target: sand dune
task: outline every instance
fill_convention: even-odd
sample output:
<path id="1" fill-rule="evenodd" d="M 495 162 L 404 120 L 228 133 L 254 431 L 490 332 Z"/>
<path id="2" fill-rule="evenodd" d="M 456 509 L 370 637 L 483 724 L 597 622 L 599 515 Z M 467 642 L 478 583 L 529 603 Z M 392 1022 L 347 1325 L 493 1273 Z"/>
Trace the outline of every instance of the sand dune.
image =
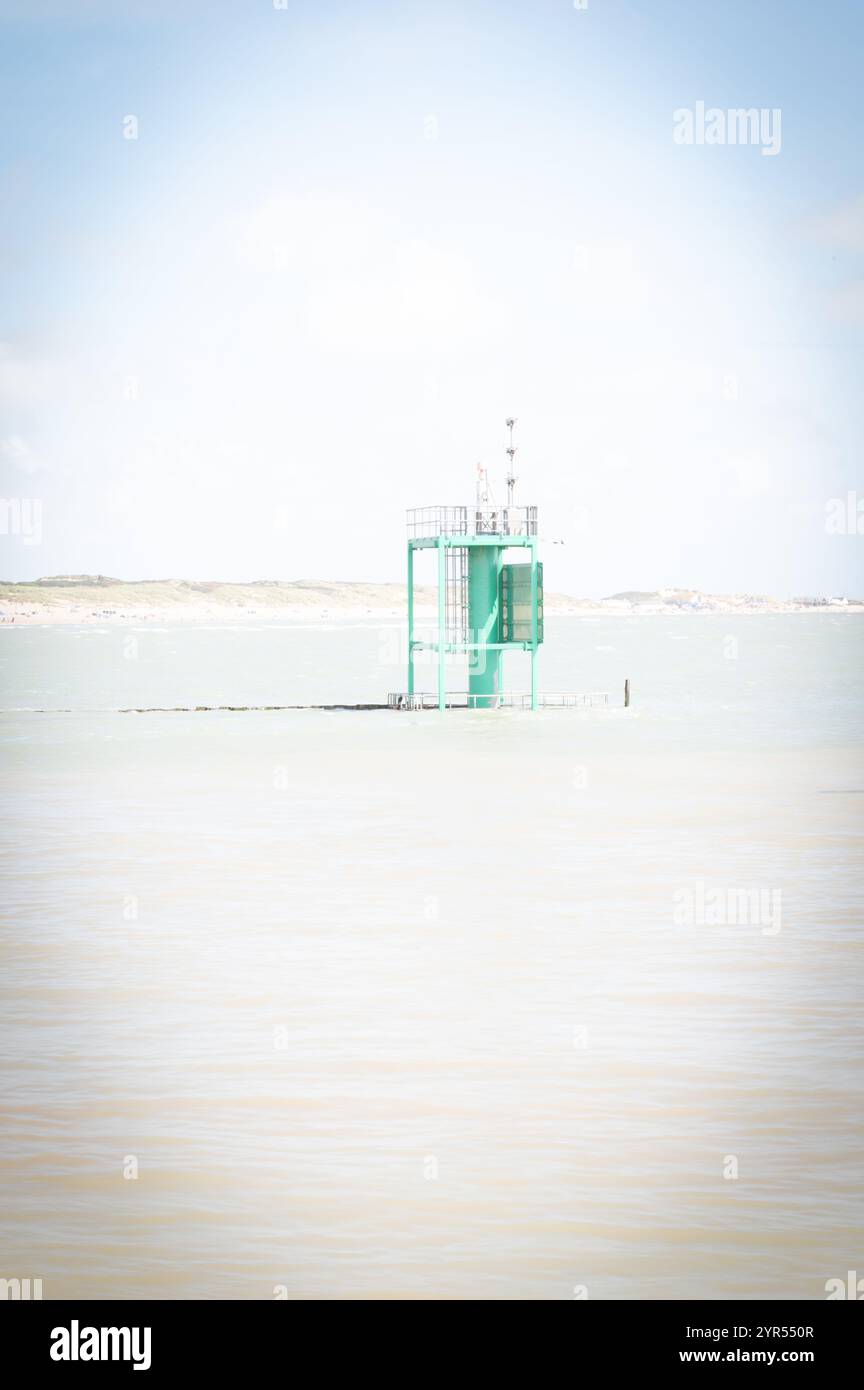
<path id="1" fill-rule="evenodd" d="M 30 582 L 0 584 L 0 621 L 23 623 L 95 623 L 151 620 L 185 622 L 283 617 L 301 619 L 402 618 L 406 612 L 406 592 L 403 584 L 338 581 L 255 581 L 247 583 L 178 580 L 126 581 L 98 574 L 48 577 Z M 545 606 L 547 614 L 741 612 L 864 611 L 864 601 L 844 598 L 798 598 L 782 600 L 750 594 L 720 596 L 689 589 L 626 591 L 595 600 L 547 592 Z M 431 613 L 435 607 L 435 589 L 429 585 L 416 587 L 417 613 Z"/>

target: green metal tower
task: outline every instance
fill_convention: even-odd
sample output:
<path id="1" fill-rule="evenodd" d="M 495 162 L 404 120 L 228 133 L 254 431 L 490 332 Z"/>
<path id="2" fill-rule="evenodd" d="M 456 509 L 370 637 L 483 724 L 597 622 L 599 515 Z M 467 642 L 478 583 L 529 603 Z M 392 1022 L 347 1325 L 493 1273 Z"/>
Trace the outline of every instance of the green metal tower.
<path id="1" fill-rule="evenodd" d="M 537 506 L 513 506 L 515 483 L 513 433 L 514 419 L 508 418 L 509 439 L 505 506 L 495 504 L 486 470 L 478 465 L 477 495 L 474 506 L 439 506 L 408 510 L 407 588 L 408 610 L 408 691 L 388 694 L 388 709 L 502 708 L 572 709 L 609 705 L 609 691 L 539 693 L 537 684 L 538 650 L 544 639 L 543 567 L 538 557 Z M 430 549 L 437 556 L 436 623 L 427 621 L 418 629 L 415 600 L 415 554 Z M 530 695 L 505 690 L 503 683 L 504 653 L 515 650 L 530 654 Z M 415 678 L 417 652 L 436 653 L 437 691 L 417 691 Z M 456 654 L 468 656 L 468 691 L 446 690 L 446 657 Z M 630 680 L 625 682 L 624 706 L 630 706 Z M 517 561 L 506 556 L 515 549 L 523 553 Z"/>
<path id="2" fill-rule="evenodd" d="M 415 692 L 415 659 L 417 651 L 434 650 L 437 654 L 437 708 L 466 704 L 470 708 L 494 708 L 511 701 L 502 687 L 503 656 L 508 649 L 530 652 L 531 672 L 530 708 L 537 709 L 537 654 L 543 638 L 543 588 L 542 565 L 538 558 L 537 507 L 489 506 L 485 470 L 481 470 L 475 507 L 435 507 L 410 510 L 408 516 L 408 694 L 393 700 L 408 708 L 428 707 L 430 699 Z M 415 629 L 414 552 L 433 548 L 437 555 L 437 633 L 434 640 L 418 640 Z M 447 654 L 466 653 L 469 661 L 468 692 L 452 696 L 446 691 L 445 670 Z M 507 562 L 506 552 L 515 548 L 528 552 L 527 560 Z M 508 493 L 512 497 L 512 481 L 508 477 Z"/>

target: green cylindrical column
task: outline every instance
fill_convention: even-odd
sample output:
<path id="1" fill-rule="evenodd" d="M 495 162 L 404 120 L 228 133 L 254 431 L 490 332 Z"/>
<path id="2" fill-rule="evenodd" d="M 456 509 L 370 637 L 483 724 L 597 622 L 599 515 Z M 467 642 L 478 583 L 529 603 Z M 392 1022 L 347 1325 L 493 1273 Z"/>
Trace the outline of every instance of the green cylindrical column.
<path id="1" fill-rule="evenodd" d="M 499 601 L 499 578 L 503 551 L 497 546 L 468 546 L 468 618 L 471 643 L 500 642 Z M 481 648 L 470 653 L 469 678 L 469 695 L 475 697 L 470 702 L 474 708 L 495 707 L 500 690 L 501 650 L 485 650 Z"/>

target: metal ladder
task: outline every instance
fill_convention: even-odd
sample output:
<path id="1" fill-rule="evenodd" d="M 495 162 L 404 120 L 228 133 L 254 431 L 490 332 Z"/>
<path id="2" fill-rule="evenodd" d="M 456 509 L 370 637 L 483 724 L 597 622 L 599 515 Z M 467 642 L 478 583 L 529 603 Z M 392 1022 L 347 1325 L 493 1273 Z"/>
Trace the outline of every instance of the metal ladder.
<path id="1" fill-rule="evenodd" d="M 445 625 L 447 642 L 460 644 L 467 642 L 468 609 L 468 553 L 466 547 L 448 547 L 445 556 Z"/>

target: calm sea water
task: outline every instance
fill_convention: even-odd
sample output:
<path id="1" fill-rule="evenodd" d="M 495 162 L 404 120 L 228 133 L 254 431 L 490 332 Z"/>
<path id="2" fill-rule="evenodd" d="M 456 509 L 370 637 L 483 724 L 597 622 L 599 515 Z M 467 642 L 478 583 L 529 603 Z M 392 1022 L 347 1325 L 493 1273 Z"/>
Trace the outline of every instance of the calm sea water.
<path id="1" fill-rule="evenodd" d="M 864 621 L 849 615 L 548 620 L 541 683 L 546 690 L 610 689 L 614 708 L 574 712 L 120 714 L 124 706 L 379 699 L 404 685 L 396 626 L 0 629 L 5 780 L 0 1065 L 2 1086 L 0 1276 L 40 1278 L 49 1297 L 287 1297 L 658 1298 L 824 1298 L 826 1280 L 864 1267 L 861 1224 L 862 700 Z M 624 676 L 633 682 L 634 706 L 619 708 Z"/>

